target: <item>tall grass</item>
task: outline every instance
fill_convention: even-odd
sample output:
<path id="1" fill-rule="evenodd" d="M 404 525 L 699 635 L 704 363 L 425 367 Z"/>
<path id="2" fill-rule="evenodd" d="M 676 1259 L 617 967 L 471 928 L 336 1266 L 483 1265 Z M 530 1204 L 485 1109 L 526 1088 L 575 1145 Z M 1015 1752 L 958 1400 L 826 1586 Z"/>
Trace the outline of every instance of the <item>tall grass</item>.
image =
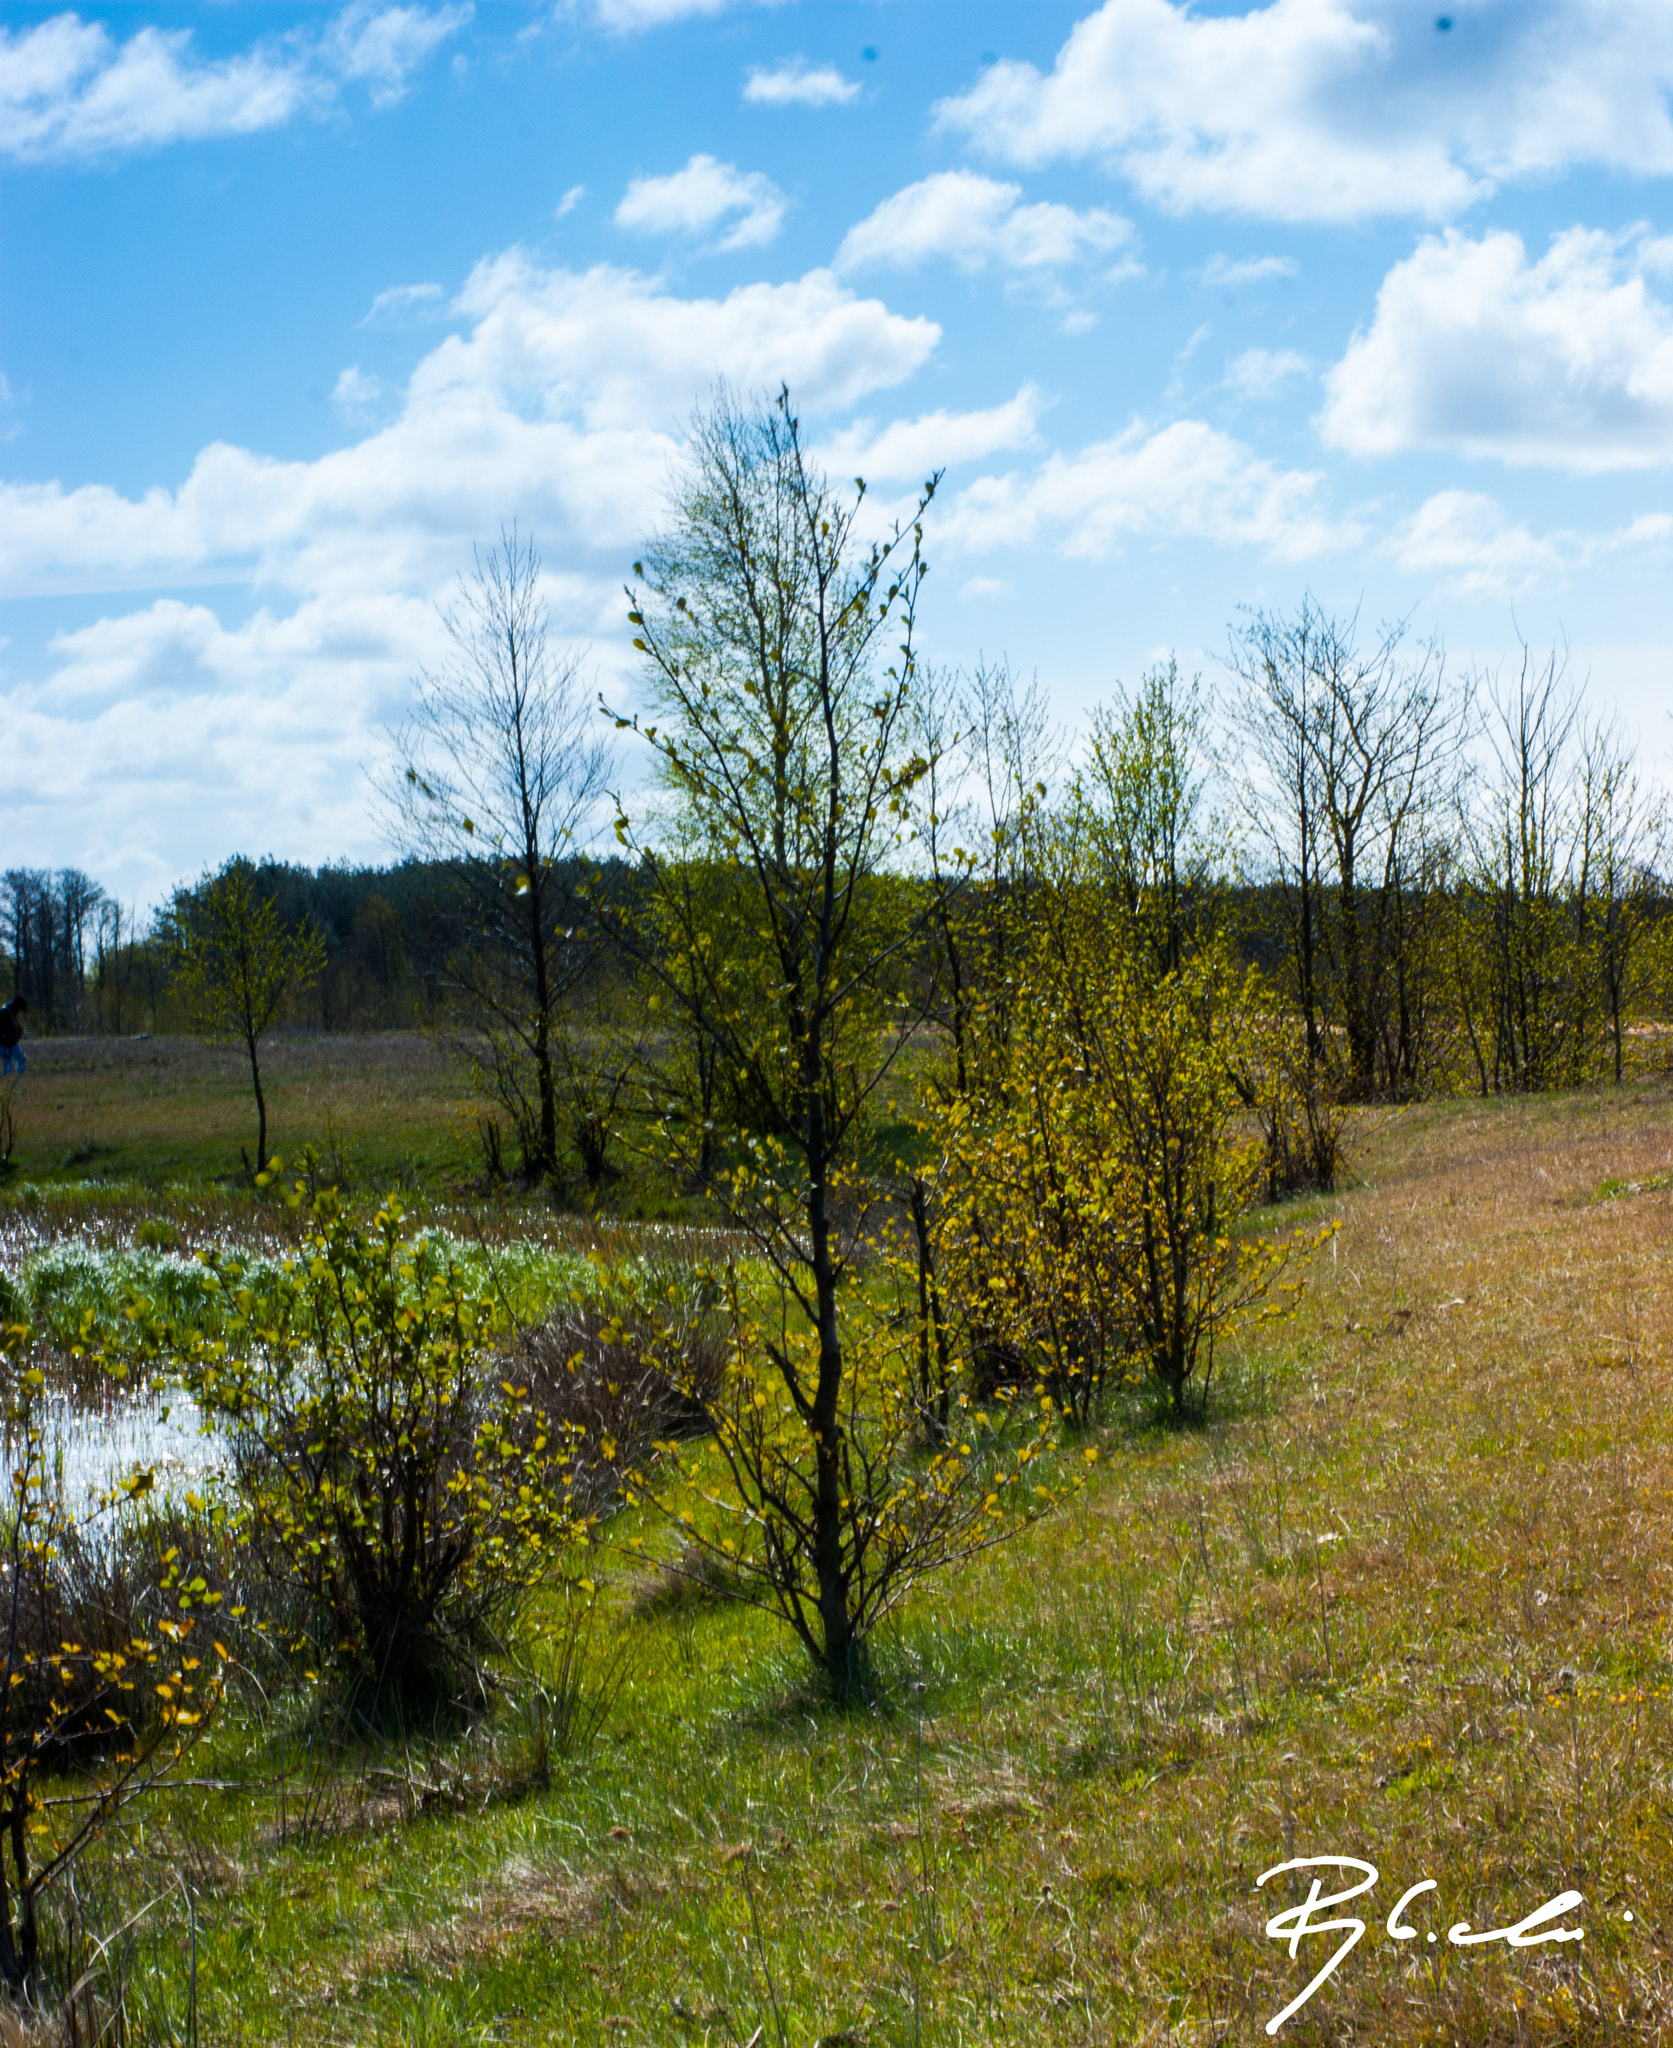
<path id="1" fill-rule="evenodd" d="M 15 1300 L 43 1339 L 63 1347 L 87 1332 L 104 1339 L 120 1335 L 126 1307 L 138 1301 L 184 1330 L 219 1335 L 228 1313 L 223 1292 L 205 1257 L 139 1245 L 102 1246 L 71 1238 L 59 1238 L 26 1254 L 7 1279 Z M 521 1325 L 542 1322 L 560 1305 L 608 1307 L 664 1298 L 693 1284 L 684 1242 L 692 1233 L 675 1233 L 673 1251 L 653 1248 L 613 1259 L 521 1240 L 493 1244 L 434 1227 L 419 1234 L 472 1290 L 491 1291 L 502 1299 L 508 1318 Z M 278 1250 L 253 1250 L 222 1240 L 212 1255 L 237 1263 L 253 1285 L 272 1276 L 283 1262 Z"/>

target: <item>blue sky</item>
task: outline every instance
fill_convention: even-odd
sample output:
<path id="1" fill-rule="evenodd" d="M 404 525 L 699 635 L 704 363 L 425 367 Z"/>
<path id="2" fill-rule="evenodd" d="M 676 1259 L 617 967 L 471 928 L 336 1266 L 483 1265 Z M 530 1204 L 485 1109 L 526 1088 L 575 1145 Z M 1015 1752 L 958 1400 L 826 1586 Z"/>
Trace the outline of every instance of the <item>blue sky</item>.
<path id="1" fill-rule="evenodd" d="M 1266 6 L 734 5 L 667 0 L 388 6 L 0 7 L 0 863 L 79 864 L 140 905 L 237 848 L 313 862 L 382 854 L 369 786 L 417 670 L 439 653 L 438 602 L 500 524 L 516 520 L 543 551 L 554 625 L 617 700 L 632 695 L 621 583 L 677 460 L 683 423 L 719 375 L 763 392 L 788 379 L 811 439 L 888 509 L 933 465 L 947 472 L 928 535 L 927 647 L 948 663 L 1001 654 L 1042 678 L 1066 722 L 1170 650 L 1213 686 L 1239 606 L 1323 604 L 1440 633 L 1460 669 L 1565 640 L 1600 707 L 1618 705 L 1664 777 L 1673 739 L 1673 220 L 1673 9 L 1662 0 L 1492 0 L 1450 7 L 1298 0 Z"/>

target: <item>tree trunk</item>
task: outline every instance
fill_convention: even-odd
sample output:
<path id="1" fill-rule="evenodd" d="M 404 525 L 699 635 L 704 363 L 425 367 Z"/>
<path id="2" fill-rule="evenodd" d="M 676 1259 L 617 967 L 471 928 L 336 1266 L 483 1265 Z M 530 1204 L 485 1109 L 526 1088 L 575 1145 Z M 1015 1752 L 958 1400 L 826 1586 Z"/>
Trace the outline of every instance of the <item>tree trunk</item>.
<path id="1" fill-rule="evenodd" d="M 945 1440 L 949 1413 L 951 1370 L 948 1343 L 935 1276 L 929 1230 L 927 1190 L 922 1178 L 914 1176 L 911 1186 L 911 1206 L 917 1253 L 919 1327 L 918 1332 L 919 1402 L 922 1419 L 931 1440 L 939 1444 Z M 935 1371 L 932 1379 L 931 1345 L 932 1329 L 935 1346 Z"/>
<path id="2" fill-rule="evenodd" d="M 251 1031 L 247 1039 L 255 1097 L 258 1110 L 258 1140 L 256 1166 L 257 1174 L 267 1171 L 267 1113 L 259 1067 L 257 1047 L 257 1035 Z"/>
<path id="3" fill-rule="evenodd" d="M 1623 1028 L 1619 984 L 1613 975 L 1610 984 L 1611 1024 L 1613 1044 L 1614 1082 L 1619 1088 L 1623 1077 Z"/>
<path id="4" fill-rule="evenodd" d="M 537 1164 L 542 1177 L 554 1178 L 557 1170 L 557 1103 L 551 1051 L 552 1006 L 549 965 L 546 948 L 543 909 L 544 889 L 536 871 L 538 848 L 531 847 L 525 854 L 528 865 L 530 931 L 535 987 L 534 1053 L 540 1110 L 540 1149 Z"/>
<path id="5" fill-rule="evenodd" d="M 1340 877 L 1338 892 L 1342 934 L 1342 1012 L 1349 1057 L 1349 1094 L 1356 1099 L 1369 1100 L 1375 1093 L 1375 1042 L 1368 991 L 1365 935 L 1362 928 L 1361 903 L 1354 872 L 1355 854 L 1350 840 L 1339 855 Z"/>
<path id="6" fill-rule="evenodd" d="M 807 1207 L 818 1320 L 819 1358 L 817 1387 L 809 1421 L 815 1444 L 816 1472 L 813 1555 L 824 1649 L 823 1660 L 834 1697 L 848 1698 L 859 1676 L 859 1646 L 848 1610 L 848 1578 L 843 1568 L 842 1442 L 838 1408 L 843 1366 L 837 1308 L 836 1272 L 830 1245 L 829 1193 L 824 1138 L 824 1103 L 816 1090 L 808 1110 L 810 1176 Z"/>
<path id="7" fill-rule="evenodd" d="M 1618 913 L 1612 908 L 1607 920 L 1604 952 L 1605 974 L 1613 1049 L 1614 1081 L 1617 1087 L 1621 1084 L 1623 1075 L 1623 985 L 1626 973 L 1625 951 L 1618 922 Z"/>
<path id="8" fill-rule="evenodd" d="M 1314 927 L 1313 878 L 1307 843 L 1308 821 L 1304 810 L 1302 818 L 1302 846 L 1298 937 L 1297 941 L 1299 994 L 1304 1020 L 1309 1064 L 1317 1064 L 1323 1052 L 1323 1040 L 1317 1013 L 1316 958 L 1317 942 Z"/>

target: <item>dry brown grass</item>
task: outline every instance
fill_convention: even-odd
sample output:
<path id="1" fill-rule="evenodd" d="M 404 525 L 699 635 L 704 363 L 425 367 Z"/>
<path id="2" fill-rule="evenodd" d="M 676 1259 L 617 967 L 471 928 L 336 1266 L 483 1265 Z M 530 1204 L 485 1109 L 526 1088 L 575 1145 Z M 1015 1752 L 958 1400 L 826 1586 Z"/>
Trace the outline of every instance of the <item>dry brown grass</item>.
<path id="1" fill-rule="evenodd" d="M 1619 1099 L 1431 1107 L 1388 1119 L 1366 1142 L 1364 1182 L 1333 1205 L 1341 1233 L 1317 1268 L 1296 1336 L 1300 1370 L 1274 1408 L 1161 1458 L 1148 1481 L 1104 1496 L 1097 1549 L 1075 1560 L 1119 1589 L 1099 1676 L 1099 1725 L 1064 1734 L 1129 1779 L 1126 1807 L 1093 1794 L 1070 1822 L 1103 1843 L 1104 1969 L 1130 2024 L 1168 2012 L 1174 2039 L 1255 2038 L 1335 1945 L 1313 1937 L 1297 1970 L 1261 1932 L 1270 1905 L 1253 1880 L 1288 1855 L 1359 1855 L 1384 1873 L 1374 1894 L 1348 1910 L 1371 1922 L 1366 1940 L 1283 2036 L 1336 2042 L 1662 2040 L 1673 2028 L 1666 1957 L 1673 1930 L 1668 1758 L 1673 1751 L 1666 1630 L 1673 1546 L 1673 1196 L 1651 1186 L 1673 1160 L 1668 1091 L 1650 1085 Z M 1570 1885 L 1585 1894 L 1583 1947 L 1453 1950 L 1449 1925 L 1504 1926 Z M 1440 1941 L 1394 1945 L 1381 1923 L 1405 1886 L 1427 1876 L 1440 1885 L 1408 1918 Z M 1599 1200 L 1608 1182 L 1647 1190 Z"/>

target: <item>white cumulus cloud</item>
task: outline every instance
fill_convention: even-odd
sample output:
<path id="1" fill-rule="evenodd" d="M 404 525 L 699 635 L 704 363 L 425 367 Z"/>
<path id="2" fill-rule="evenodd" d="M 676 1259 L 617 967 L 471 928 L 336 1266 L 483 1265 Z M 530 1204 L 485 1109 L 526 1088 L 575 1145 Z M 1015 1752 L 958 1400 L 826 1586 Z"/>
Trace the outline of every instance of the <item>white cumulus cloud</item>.
<path id="1" fill-rule="evenodd" d="M 749 103 L 776 106 L 804 105 L 816 107 L 847 104 L 857 97 L 860 89 L 857 83 L 846 78 L 833 64 L 812 66 L 799 57 L 771 67 L 751 66 L 743 90 L 743 99 Z"/>
<path id="2" fill-rule="evenodd" d="M 399 98 L 414 67 L 472 17 L 468 4 L 434 10 L 355 4 L 333 18 L 318 35 L 299 34 L 264 43 L 228 59 L 198 60 L 191 31 L 142 27 L 119 44 L 104 25 L 65 12 L 22 30 L 0 29 L 0 152 L 20 161 L 90 160 L 162 147 L 171 143 L 260 132 L 333 103 L 346 79 L 365 83 L 376 106 Z"/>
<path id="3" fill-rule="evenodd" d="M 1432 495 L 1390 541 L 1387 550 L 1405 570 L 1435 577 L 1442 587 L 1469 596 L 1508 597 L 1588 567 L 1609 553 L 1665 546 L 1673 534 L 1673 518 L 1666 514 L 1643 515 L 1623 527 L 1598 536 L 1572 532 L 1534 533 L 1525 522 L 1513 521 L 1492 496 L 1451 488 Z"/>
<path id="4" fill-rule="evenodd" d="M 1566 568 L 1565 549 L 1549 536 L 1535 536 L 1525 523 L 1512 523 L 1496 500 L 1486 495 L 1455 489 L 1433 494 L 1407 522 L 1390 547 L 1401 568 L 1438 577 L 1446 586 L 1468 594 L 1511 595 L 1537 578 Z"/>
<path id="5" fill-rule="evenodd" d="M 1358 527 L 1331 519 L 1319 504 L 1319 474 L 1279 469 L 1228 434 L 1188 418 L 1153 431 L 1141 425 L 1070 455 L 1055 452 L 1032 473 L 979 478 L 964 489 L 935 521 L 936 538 L 958 551 L 971 552 L 1046 543 L 1072 556 L 1101 557 L 1127 538 L 1185 538 L 1259 549 L 1281 560 L 1307 560 L 1360 539 Z"/>
<path id="6" fill-rule="evenodd" d="M 1014 272 L 1050 271 L 1106 254 L 1131 243 L 1131 224 L 1104 209 L 1079 210 L 1053 202 L 1023 204 L 1022 188 L 966 170 L 937 173 L 894 194 L 848 231 L 838 252 L 837 267 L 846 271 L 879 264 L 910 268 L 932 258 L 945 258 L 971 272 L 993 265 Z"/>
<path id="7" fill-rule="evenodd" d="M 1554 236 L 1545 256 L 1531 262 L 1520 236 L 1504 230 L 1473 238 L 1455 230 L 1425 240 L 1384 278 L 1370 327 L 1354 336 L 1341 361 L 1328 374 L 1320 427 L 1328 444 L 1360 456 L 1385 456 L 1422 448 L 1591 472 L 1658 466 L 1673 459 L 1673 308 L 1650 292 L 1644 272 L 1658 252 L 1635 239 L 1576 228 Z"/>
<path id="8" fill-rule="evenodd" d="M 1439 33 L 1434 11 L 1398 0 L 1283 0 L 1237 13 L 1202 13 L 1179 0 L 1112 0 L 1074 27 L 1049 74 L 1013 59 L 991 65 L 968 91 L 939 105 L 938 121 L 1004 161 L 1031 166 L 1071 157 L 1104 163 L 1160 206 L 1298 221 L 1347 221 L 1382 215 L 1450 216 L 1508 181 L 1590 164 L 1654 175 L 1673 171 L 1673 11 L 1661 0 L 1516 0 L 1515 6 L 1473 9 L 1467 32 Z"/>
<path id="9" fill-rule="evenodd" d="M 819 460 L 833 476 L 919 482 L 940 468 L 1031 445 L 1036 439 L 1041 396 L 1037 388 L 1026 384 L 1013 398 L 1000 406 L 962 413 L 938 411 L 878 428 L 872 420 L 857 421 L 843 432 L 824 441 L 817 450 Z"/>
<path id="10" fill-rule="evenodd" d="M 1271 397 L 1293 378 L 1308 375 L 1313 367 L 1306 356 L 1294 350 L 1272 351 L 1256 347 L 1243 351 L 1227 366 L 1226 383 L 1229 389 L 1241 396 L 1257 400 Z"/>
<path id="11" fill-rule="evenodd" d="M 663 176 L 643 176 L 633 179 L 614 213 L 618 226 L 642 232 L 703 234 L 729 220 L 733 225 L 715 246 L 727 251 L 763 245 L 777 237 L 786 208 L 785 197 L 765 174 L 741 171 L 706 154 L 694 154 L 681 171 Z"/>
<path id="12" fill-rule="evenodd" d="M 452 385 L 524 395 L 532 408 L 573 413 L 589 426 L 628 429 L 649 420 L 675 422 L 718 374 L 747 389 L 775 390 L 784 381 L 809 409 L 842 410 L 875 391 L 893 388 L 922 366 L 939 342 L 940 328 L 931 320 L 893 313 L 877 298 L 861 298 L 822 268 L 787 283 L 741 285 L 721 299 L 680 297 L 636 273 L 601 265 L 584 273 L 541 269 L 517 251 L 478 264 L 459 296 L 455 309 L 476 324 L 469 338 L 451 337 L 420 365 L 411 384 L 414 403 L 437 404 Z"/>

